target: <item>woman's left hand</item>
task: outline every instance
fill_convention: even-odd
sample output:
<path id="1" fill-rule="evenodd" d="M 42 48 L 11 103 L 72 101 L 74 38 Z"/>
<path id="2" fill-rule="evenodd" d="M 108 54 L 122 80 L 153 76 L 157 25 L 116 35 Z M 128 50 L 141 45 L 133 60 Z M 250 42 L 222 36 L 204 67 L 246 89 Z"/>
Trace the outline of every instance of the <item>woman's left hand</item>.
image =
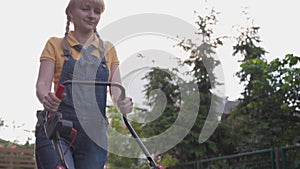
<path id="1" fill-rule="evenodd" d="M 133 108 L 133 103 L 132 98 L 128 97 L 127 96 L 124 100 L 120 100 L 117 102 L 117 106 L 121 113 L 123 114 L 127 114 L 131 112 L 132 112 Z"/>

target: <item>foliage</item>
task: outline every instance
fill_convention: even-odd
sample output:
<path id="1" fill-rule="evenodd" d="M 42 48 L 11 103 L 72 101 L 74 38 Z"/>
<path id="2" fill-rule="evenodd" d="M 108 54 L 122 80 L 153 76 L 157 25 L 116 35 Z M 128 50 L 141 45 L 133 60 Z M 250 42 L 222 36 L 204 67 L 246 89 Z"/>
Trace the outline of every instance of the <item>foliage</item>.
<path id="1" fill-rule="evenodd" d="M 164 154 L 162 158 L 158 159 L 158 163 L 162 165 L 163 166 L 165 167 L 163 168 L 172 167 L 170 166 L 175 166 L 179 161 L 178 159 L 173 157 L 169 154 Z"/>
<path id="2" fill-rule="evenodd" d="M 4 126 L 4 121 L 0 116 L 0 127 Z"/>
<path id="3" fill-rule="evenodd" d="M 136 159 L 125 157 L 109 152 L 108 157 L 107 163 L 108 167 L 113 168 L 125 168 L 123 169 L 130 168 L 134 168 L 134 166 L 136 166 L 138 162 L 138 160 Z M 118 132 L 125 135 L 128 133 L 126 126 L 124 126 L 123 121 L 121 114 L 116 107 L 117 106 L 113 106 L 109 107 L 108 111 L 110 122 L 111 127 Z"/>
<path id="4" fill-rule="evenodd" d="M 1 139 L 0 140 L 0 145 L 3 147 L 9 147 L 7 148 L 11 147 L 15 147 L 29 149 L 34 149 L 34 144 L 30 144 L 28 140 L 24 145 L 20 144 L 13 143 L 13 142 Z"/>
<path id="5" fill-rule="evenodd" d="M 24 145 L 15 143 L 15 142 L 8 141 L 1 139 L 0 140 L 0 145 L 4 147 L 14 147 L 25 148 L 32 149 L 34 148 L 34 144 L 31 144 L 29 141 L 32 139 L 30 138 L 29 137 Z M 8 125 L 6 125 L 4 120 L 0 117 L 0 129 L 1 127 L 5 127 Z M 27 130 L 26 132 L 28 132 Z"/>
<path id="6" fill-rule="evenodd" d="M 261 41 L 258 35 L 259 27 L 251 26 L 244 31 L 237 39 L 237 43 L 234 47 L 234 55 L 240 54 L 243 58 L 240 65 L 241 69 L 237 74 L 240 79 L 240 81 L 245 87 L 238 107 L 231 116 L 236 132 L 240 133 L 242 141 L 238 147 L 238 151 L 249 151 L 284 145 L 292 145 L 299 141 L 299 138 L 297 132 L 300 129 L 299 124 L 299 110 L 300 105 L 299 96 L 300 82 L 299 84 L 300 71 L 299 66 L 300 58 L 291 54 L 288 54 L 282 59 L 277 58 L 268 63 L 264 56 L 266 52 L 262 47 L 258 47 Z"/>

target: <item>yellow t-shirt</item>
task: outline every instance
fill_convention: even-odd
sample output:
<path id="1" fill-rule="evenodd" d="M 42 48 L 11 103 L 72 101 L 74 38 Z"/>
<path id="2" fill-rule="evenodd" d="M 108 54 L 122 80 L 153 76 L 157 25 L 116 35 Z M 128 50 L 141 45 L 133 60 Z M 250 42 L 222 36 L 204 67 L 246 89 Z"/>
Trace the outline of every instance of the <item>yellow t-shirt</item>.
<path id="1" fill-rule="evenodd" d="M 66 58 L 63 54 L 63 49 L 61 44 L 62 40 L 62 38 L 55 37 L 51 37 L 47 42 L 42 52 L 40 59 L 40 61 L 42 61 L 46 60 L 51 61 L 55 63 L 55 70 L 53 80 L 54 86 L 54 90 L 56 90 L 61 73 L 62 72 L 63 64 Z M 105 42 L 104 43 L 105 49 L 105 53 L 104 53 L 108 68 L 109 68 L 109 73 L 110 71 L 111 65 L 115 64 L 119 64 L 119 60 L 117 56 L 117 53 L 113 44 L 107 41 Z M 71 51 L 70 52 L 72 56 L 75 60 L 78 60 L 81 56 L 80 52 L 73 48 L 72 47 L 76 45 L 80 44 L 75 38 L 73 35 L 73 32 L 69 32 L 71 33 L 68 33 L 68 41 L 71 47 Z M 93 38 L 95 39 L 92 43 L 92 45 L 96 47 L 98 49 L 99 39 L 97 38 Z M 99 57 L 100 59 L 100 55 L 99 50 L 95 50 L 94 50 L 92 54 Z M 110 74 L 109 74 L 109 80 L 110 78 Z"/>

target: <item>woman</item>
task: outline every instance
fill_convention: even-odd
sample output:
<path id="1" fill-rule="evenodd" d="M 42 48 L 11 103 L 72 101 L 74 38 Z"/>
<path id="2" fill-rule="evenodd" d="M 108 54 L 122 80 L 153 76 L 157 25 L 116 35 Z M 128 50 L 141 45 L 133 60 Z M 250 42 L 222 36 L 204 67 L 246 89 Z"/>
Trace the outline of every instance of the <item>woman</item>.
<path id="1" fill-rule="evenodd" d="M 67 16 L 67 23 L 65 36 L 61 38 L 53 37 L 48 40 L 42 53 L 40 59 L 40 67 L 36 87 L 37 96 L 40 101 L 48 112 L 53 112 L 60 111 L 63 115 L 63 119 L 72 121 L 74 127 L 77 131 L 77 137 L 72 147 L 65 156 L 65 160 L 69 168 L 83 169 L 87 168 L 91 169 L 95 168 L 100 169 L 104 167 L 107 157 L 107 137 L 106 135 L 107 121 L 105 109 L 106 105 L 106 97 L 107 89 L 103 86 L 98 86 L 90 87 L 84 86 L 68 85 L 64 91 L 65 95 L 62 99 L 57 98 L 51 88 L 53 82 L 54 86 L 54 91 L 56 91 L 58 85 L 67 80 L 91 80 L 116 82 L 121 83 L 120 73 L 118 67 L 119 61 L 117 57 L 115 49 L 111 43 L 102 41 L 97 32 L 96 27 L 104 10 L 104 4 L 103 0 L 70 0 L 65 12 Z M 43 119 L 46 113 L 39 113 L 36 131 L 36 145 L 35 149 L 37 166 L 44 169 L 53 169 L 57 163 L 57 159 L 51 142 L 46 136 L 43 125 Z M 109 91 L 112 99 L 122 113 L 126 114 L 132 111 L 133 105 L 132 99 L 127 97 L 123 100 L 118 99 L 120 91 L 111 87 Z M 75 135 L 61 138 L 61 143 L 64 149 L 68 146 Z M 68 30 L 72 22 L 74 26 L 74 30 Z"/>

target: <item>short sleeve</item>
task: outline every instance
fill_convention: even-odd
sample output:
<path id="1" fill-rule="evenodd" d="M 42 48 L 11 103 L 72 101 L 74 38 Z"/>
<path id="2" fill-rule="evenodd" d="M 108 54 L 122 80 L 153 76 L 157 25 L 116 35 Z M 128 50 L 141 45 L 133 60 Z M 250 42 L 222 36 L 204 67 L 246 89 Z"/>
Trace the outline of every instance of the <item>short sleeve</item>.
<path id="1" fill-rule="evenodd" d="M 106 60 L 107 60 L 109 65 L 114 64 L 119 64 L 119 59 L 117 53 L 117 52 L 114 46 L 111 42 L 107 41 L 105 43 L 106 53 L 105 51 Z"/>
<path id="2" fill-rule="evenodd" d="M 59 44 L 59 39 L 54 37 L 51 37 L 46 43 L 46 44 L 42 52 L 40 59 L 40 61 L 47 60 L 51 61 L 56 62 L 57 51 L 56 49 Z"/>

